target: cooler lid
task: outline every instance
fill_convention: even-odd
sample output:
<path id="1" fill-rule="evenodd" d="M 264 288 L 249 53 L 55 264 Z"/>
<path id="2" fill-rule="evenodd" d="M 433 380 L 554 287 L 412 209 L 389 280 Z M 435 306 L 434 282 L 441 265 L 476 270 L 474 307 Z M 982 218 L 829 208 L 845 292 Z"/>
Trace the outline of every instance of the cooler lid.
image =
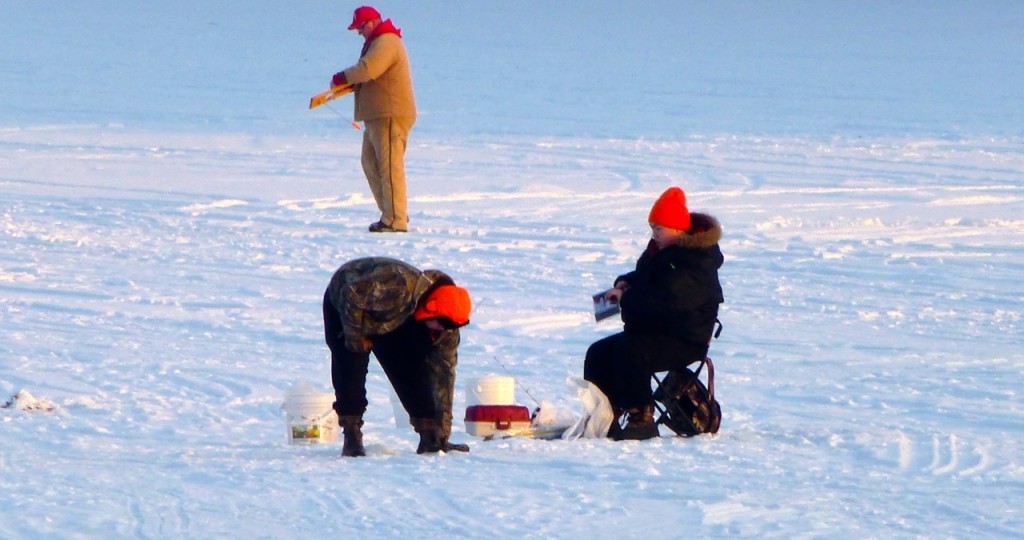
<path id="1" fill-rule="evenodd" d="M 467 407 L 466 411 L 465 420 L 475 422 L 514 421 L 531 421 L 530 414 L 528 407 L 517 405 L 474 405 Z"/>

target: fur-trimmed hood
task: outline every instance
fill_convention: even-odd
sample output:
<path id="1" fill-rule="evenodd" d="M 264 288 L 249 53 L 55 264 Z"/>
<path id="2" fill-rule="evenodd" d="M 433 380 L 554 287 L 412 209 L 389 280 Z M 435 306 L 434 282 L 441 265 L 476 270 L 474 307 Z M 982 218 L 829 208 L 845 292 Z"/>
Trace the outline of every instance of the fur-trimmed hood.
<path id="1" fill-rule="evenodd" d="M 690 217 L 691 223 L 690 227 L 684 235 L 680 237 L 678 243 L 681 247 L 688 248 L 708 248 L 718 244 L 722 236 L 722 228 L 720 223 L 715 217 L 708 214 L 696 212 L 691 212 Z"/>

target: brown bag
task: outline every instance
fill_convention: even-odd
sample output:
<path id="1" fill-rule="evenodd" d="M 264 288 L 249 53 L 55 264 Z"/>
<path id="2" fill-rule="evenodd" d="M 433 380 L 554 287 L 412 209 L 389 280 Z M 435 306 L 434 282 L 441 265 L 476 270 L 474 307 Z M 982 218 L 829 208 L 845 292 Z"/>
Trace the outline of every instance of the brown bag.
<path id="1" fill-rule="evenodd" d="M 710 358 L 706 358 L 698 367 L 696 373 L 688 368 L 670 371 L 661 383 L 654 395 L 655 400 L 663 412 L 659 421 L 678 435 L 687 437 L 707 433 L 717 433 L 721 422 L 721 408 L 714 395 L 714 367 Z M 707 386 L 700 380 L 699 373 L 707 365 Z"/>

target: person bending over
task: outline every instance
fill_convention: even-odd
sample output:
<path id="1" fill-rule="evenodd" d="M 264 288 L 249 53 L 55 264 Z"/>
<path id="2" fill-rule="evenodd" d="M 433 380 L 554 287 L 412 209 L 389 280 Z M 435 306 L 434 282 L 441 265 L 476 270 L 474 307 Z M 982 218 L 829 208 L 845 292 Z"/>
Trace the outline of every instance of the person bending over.
<path id="1" fill-rule="evenodd" d="M 469 323 L 471 301 L 467 290 L 456 285 L 450 276 L 438 270 L 420 270 L 400 260 L 380 257 L 354 259 L 342 265 L 334 274 L 324 294 L 323 313 L 326 343 L 331 353 L 331 371 L 336 400 L 334 404 L 344 436 L 342 456 L 365 456 L 362 438 L 363 415 L 368 405 L 365 385 L 370 352 L 377 358 L 420 437 L 417 454 L 469 450 L 468 445 L 451 443 L 452 403 L 461 327 Z"/>

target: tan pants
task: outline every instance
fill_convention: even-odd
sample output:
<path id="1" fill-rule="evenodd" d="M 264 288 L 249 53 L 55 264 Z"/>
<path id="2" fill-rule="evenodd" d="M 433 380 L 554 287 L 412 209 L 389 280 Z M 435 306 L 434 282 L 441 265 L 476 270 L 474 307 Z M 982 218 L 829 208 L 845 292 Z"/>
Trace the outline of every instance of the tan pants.
<path id="1" fill-rule="evenodd" d="M 361 161 L 363 170 L 376 203 L 381 213 L 381 222 L 390 227 L 403 230 L 408 228 L 408 218 L 406 184 L 404 160 L 408 136 L 415 121 L 415 118 L 382 118 L 365 121 Z"/>

